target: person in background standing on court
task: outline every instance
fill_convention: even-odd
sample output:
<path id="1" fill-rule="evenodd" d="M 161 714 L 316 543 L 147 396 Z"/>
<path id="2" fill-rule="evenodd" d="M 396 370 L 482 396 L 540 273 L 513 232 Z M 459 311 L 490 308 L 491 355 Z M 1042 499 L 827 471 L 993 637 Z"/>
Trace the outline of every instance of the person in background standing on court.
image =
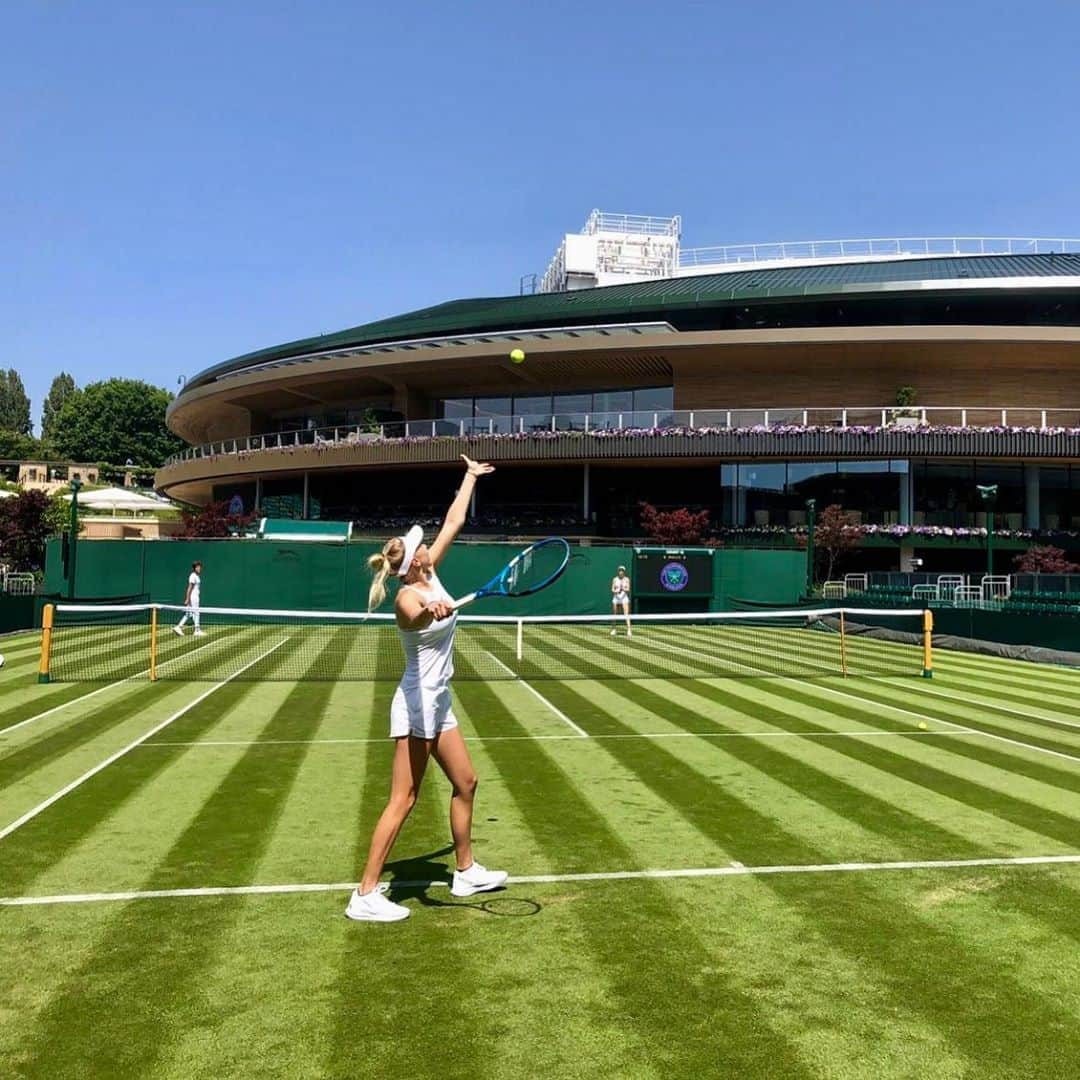
<path id="1" fill-rule="evenodd" d="M 185 612 L 180 621 L 173 629 L 176 634 L 182 637 L 184 632 L 183 628 L 189 619 L 193 622 L 194 628 L 193 636 L 201 637 L 206 635 L 201 629 L 200 614 L 202 561 L 197 561 L 192 564 L 192 570 L 189 576 L 184 601 Z"/>

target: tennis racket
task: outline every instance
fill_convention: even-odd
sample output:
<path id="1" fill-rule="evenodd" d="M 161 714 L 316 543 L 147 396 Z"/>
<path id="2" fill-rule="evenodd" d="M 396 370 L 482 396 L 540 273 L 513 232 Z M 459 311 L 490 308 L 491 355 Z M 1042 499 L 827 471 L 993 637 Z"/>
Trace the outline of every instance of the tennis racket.
<path id="1" fill-rule="evenodd" d="M 459 608 L 483 597 L 493 596 L 508 597 L 521 597 L 535 593 L 553 583 L 565 570 L 570 559 L 570 546 L 564 538 L 548 538 L 529 546 L 518 554 L 493 578 L 474 592 L 462 597 L 454 602 L 454 609 Z"/>

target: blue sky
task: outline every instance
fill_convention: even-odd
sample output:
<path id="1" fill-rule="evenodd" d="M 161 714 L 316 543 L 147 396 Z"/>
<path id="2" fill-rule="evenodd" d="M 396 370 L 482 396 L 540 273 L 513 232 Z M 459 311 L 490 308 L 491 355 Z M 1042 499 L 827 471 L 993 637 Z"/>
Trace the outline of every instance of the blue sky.
<path id="1" fill-rule="evenodd" d="M 1077 206 L 1080 7 L 1070 2 L 844 2 L 744 4 L 709 2 L 379 3 L 285 0 L 151 3 L 6 0 L 0 50 L 0 365 L 19 369 L 33 399 L 34 420 L 53 374 L 66 368 L 80 384 L 115 375 L 141 377 L 173 389 L 178 378 L 241 352 L 461 296 L 516 293 L 520 275 L 543 270 L 563 232 L 578 230 L 589 210 L 684 215 L 684 244 L 909 235 L 1078 236 Z"/>

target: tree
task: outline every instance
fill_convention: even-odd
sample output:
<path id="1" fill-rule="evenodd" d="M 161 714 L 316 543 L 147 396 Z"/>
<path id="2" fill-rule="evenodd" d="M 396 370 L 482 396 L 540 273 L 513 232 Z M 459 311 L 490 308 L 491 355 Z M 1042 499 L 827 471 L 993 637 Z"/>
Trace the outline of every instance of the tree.
<path id="1" fill-rule="evenodd" d="M 852 523 L 846 511 L 838 504 L 831 504 L 824 509 L 818 517 L 814 532 L 814 540 L 817 559 L 824 567 L 824 580 L 831 580 L 836 564 L 841 557 L 858 546 L 862 535 L 861 527 Z"/>
<path id="2" fill-rule="evenodd" d="M 124 464 L 130 459 L 134 465 L 157 468 L 168 455 L 181 449 L 184 444 L 166 429 L 165 413 L 170 397 L 167 391 L 138 380 L 111 379 L 69 392 L 54 419 L 52 440 L 58 452 L 69 459 L 79 461 Z"/>
<path id="3" fill-rule="evenodd" d="M 21 435 L 30 435 L 32 431 L 30 412 L 30 400 L 26 393 L 21 378 L 16 370 L 10 369 L 5 372 L 0 371 L 0 430 Z"/>
<path id="4" fill-rule="evenodd" d="M 66 398 L 76 390 L 76 386 L 73 376 L 61 371 L 53 380 L 42 408 L 41 429 L 41 437 L 44 442 L 49 442 L 52 437 L 57 417 Z"/>
<path id="5" fill-rule="evenodd" d="M 43 449 L 39 441 L 31 436 L 8 431 L 0 430 L 0 459 L 17 460 L 38 459 L 43 456 Z"/>
<path id="6" fill-rule="evenodd" d="M 1064 550 L 1050 545 L 1035 545 L 1013 559 L 1017 573 L 1033 573 L 1066 574 L 1080 572 L 1080 565 L 1069 561 Z"/>
<path id="7" fill-rule="evenodd" d="M 39 491 L 26 491 L 11 499 L 0 500 L 0 559 L 17 571 L 31 571 L 44 568 L 45 540 L 62 532 L 66 524 L 69 506 L 62 498 L 51 498 Z"/>
<path id="8" fill-rule="evenodd" d="M 641 501 L 639 505 L 641 513 L 641 523 L 650 540 L 660 544 L 671 545 L 692 545 L 700 543 L 702 536 L 709 526 L 709 511 L 692 512 L 684 507 L 670 512 L 661 511 L 647 502 Z"/>
<path id="9" fill-rule="evenodd" d="M 181 535 L 190 538 L 222 538 L 243 533 L 256 517 L 254 513 L 246 513 L 235 514 L 229 513 L 228 503 L 225 500 L 211 503 L 198 510 L 182 509 L 183 530 Z"/>

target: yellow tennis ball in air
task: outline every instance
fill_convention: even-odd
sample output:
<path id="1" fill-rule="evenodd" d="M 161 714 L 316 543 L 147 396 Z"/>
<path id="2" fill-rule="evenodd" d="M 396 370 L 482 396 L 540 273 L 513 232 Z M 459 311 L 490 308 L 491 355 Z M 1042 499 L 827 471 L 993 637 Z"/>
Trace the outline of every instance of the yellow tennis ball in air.
<path id="1" fill-rule="evenodd" d="M 525 361 L 525 352 L 519 348 L 515 348 L 509 354 L 512 361 L 519 364 Z"/>
<path id="2" fill-rule="evenodd" d="M 918 726 L 921 730 L 926 730 L 928 729 L 928 725 L 924 722 L 920 722 Z"/>

